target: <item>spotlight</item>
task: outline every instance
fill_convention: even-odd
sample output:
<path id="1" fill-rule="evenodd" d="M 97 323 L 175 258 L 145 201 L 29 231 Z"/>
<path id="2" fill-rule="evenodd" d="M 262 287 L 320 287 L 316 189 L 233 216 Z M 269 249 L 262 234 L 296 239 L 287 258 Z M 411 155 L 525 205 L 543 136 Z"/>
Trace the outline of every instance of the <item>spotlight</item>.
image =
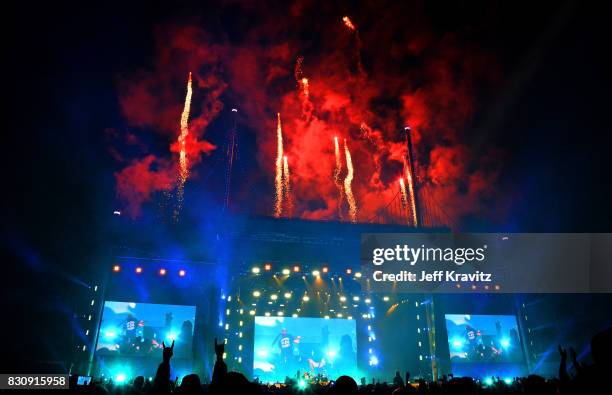
<path id="1" fill-rule="evenodd" d="M 352 269 L 348 268 L 346 270 L 346 274 L 350 275 L 352 273 Z"/>
<path id="2" fill-rule="evenodd" d="M 512 379 L 510 378 L 506 378 L 505 377 L 504 382 L 509 385 L 510 384 L 512 383 Z"/>
<path id="3" fill-rule="evenodd" d="M 186 273 L 187 272 L 183 269 L 179 270 L 179 275 L 180 277 L 184 277 Z"/>
<path id="4" fill-rule="evenodd" d="M 159 271 L 159 274 L 162 276 L 166 275 L 166 270 L 165 268 L 161 268 Z"/>
<path id="5" fill-rule="evenodd" d="M 325 266 L 325 267 L 322 268 L 322 272 L 324 273 L 328 273 L 329 269 L 329 268 Z"/>
<path id="6" fill-rule="evenodd" d="M 120 373 L 115 376 L 115 382 L 120 383 L 124 383 L 126 381 L 127 377 L 125 373 Z"/>
<path id="7" fill-rule="evenodd" d="M 142 268 L 140 267 L 136 267 L 135 270 L 136 273 L 138 274 L 142 273 Z"/>
<path id="8" fill-rule="evenodd" d="M 359 301 L 360 300 L 359 296 L 354 296 L 353 299 L 353 301 Z"/>
<path id="9" fill-rule="evenodd" d="M 340 299 L 341 302 L 346 302 L 347 298 L 346 300 L 346 296 L 341 296 Z"/>
<path id="10" fill-rule="evenodd" d="M 312 275 L 316 277 L 320 276 L 320 274 L 319 270 L 313 270 L 312 273 Z"/>
<path id="11" fill-rule="evenodd" d="M 253 316 L 256 314 L 256 311 L 254 310 L 250 310 L 249 313 L 252 317 Z"/>
<path id="12" fill-rule="evenodd" d="M 379 362 L 377 357 L 373 355 L 370 358 L 369 363 L 371 366 L 375 366 L 378 365 Z"/>
<path id="13" fill-rule="evenodd" d="M 277 314 L 279 316 L 284 316 L 284 312 L 282 311 L 278 311 Z"/>
<path id="14" fill-rule="evenodd" d="M 293 268 L 293 271 L 296 272 L 300 272 L 300 267 L 299 265 L 295 265 Z"/>
<path id="15" fill-rule="evenodd" d="M 371 299 L 369 298 L 367 298 L 364 300 L 366 304 L 370 304 L 371 303 Z"/>
<path id="16" fill-rule="evenodd" d="M 388 300 L 389 302 L 389 297 L 388 296 L 384 296 L 383 299 L 383 301 L 387 302 Z"/>
<path id="17" fill-rule="evenodd" d="M 288 275 L 290 274 L 290 270 L 286 268 L 282 270 L 282 274 L 284 275 Z"/>
<path id="18" fill-rule="evenodd" d="M 288 299 L 292 297 L 290 296 L 292 296 L 290 292 L 286 292 L 284 295 L 285 298 Z"/>
<path id="19" fill-rule="evenodd" d="M 355 274 L 355 278 L 361 278 L 362 276 L 361 272 L 356 272 Z"/>
<path id="20" fill-rule="evenodd" d="M 276 300 L 278 299 L 278 295 L 274 294 L 271 294 L 270 297 L 271 300 Z"/>
<path id="21" fill-rule="evenodd" d="M 304 295 L 302 299 L 304 302 L 308 302 L 310 299 L 308 295 Z"/>
<path id="22" fill-rule="evenodd" d="M 510 340 L 507 338 L 503 338 L 500 343 L 503 348 L 506 349 L 510 346 Z"/>
<path id="23" fill-rule="evenodd" d="M 114 273 L 115 272 L 119 272 L 121 269 L 122 268 L 118 265 L 114 265 L 112 269 Z"/>
<path id="24" fill-rule="evenodd" d="M 261 273 L 260 272 L 260 268 L 258 267 L 253 267 L 252 269 L 252 273 L 255 274 Z"/>
<path id="25" fill-rule="evenodd" d="M 272 265 L 268 263 L 267 262 L 264 266 L 264 270 L 269 271 L 272 269 Z"/>
<path id="26" fill-rule="evenodd" d="M 260 291 L 254 291 L 253 294 L 254 297 L 259 297 L 261 295 Z"/>

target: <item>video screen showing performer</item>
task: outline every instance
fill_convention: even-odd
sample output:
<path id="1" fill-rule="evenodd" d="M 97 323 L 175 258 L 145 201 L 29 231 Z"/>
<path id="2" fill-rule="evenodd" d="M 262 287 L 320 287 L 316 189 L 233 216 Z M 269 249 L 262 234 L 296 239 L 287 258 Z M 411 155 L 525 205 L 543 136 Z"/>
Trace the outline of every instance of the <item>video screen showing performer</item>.
<path id="1" fill-rule="evenodd" d="M 306 318 L 264 317 L 255 317 L 254 353 L 254 376 L 263 382 L 284 382 L 286 378 L 327 379 L 333 379 L 342 374 L 357 375 L 356 350 L 356 326 L 354 320 L 340 319 Z"/>
<path id="2" fill-rule="evenodd" d="M 516 317 L 507 315 L 473 315 L 451 314 L 445 316 L 451 362 L 507 363 L 522 362 L 523 357 Z"/>
<path id="3" fill-rule="evenodd" d="M 162 343 L 170 344 L 175 341 L 174 354 L 176 358 L 192 358 L 193 333 L 195 321 L 195 306 L 170 305 L 127 302 L 105 301 L 96 350 L 98 356 L 151 356 L 157 358 L 161 355 Z"/>

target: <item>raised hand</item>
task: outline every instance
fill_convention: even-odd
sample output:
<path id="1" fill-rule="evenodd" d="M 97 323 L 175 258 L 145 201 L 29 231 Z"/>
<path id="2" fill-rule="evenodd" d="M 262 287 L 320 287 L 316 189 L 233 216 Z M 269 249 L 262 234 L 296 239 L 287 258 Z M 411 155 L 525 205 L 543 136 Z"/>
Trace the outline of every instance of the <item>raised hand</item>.
<path id="1" fill-rule="evenodd" d="M 558 348 L 560 356 L 562 361 L 566 361 L 567 359 L 567 350 L 563 348 L 559 345 Z"/>
<path id="2" fill-rule="evenodd" d="M 224 342 L 219 343 L 217 342 L 217 338 L 214 339 L 215 348 L 215 352 L 218 359 L 222 359 L 223 358 L 224 350 Z"/>
<path id="3" fill-rule="evenodd" d="M 175 343 L 173 339 L 172 344 L 170 347 L 166 347 L 165 343 L 163 342 L 162 341 L 163 355 L 163 361 L 165 362 L 169 362 L 173 355 L 173 349 Z"/>

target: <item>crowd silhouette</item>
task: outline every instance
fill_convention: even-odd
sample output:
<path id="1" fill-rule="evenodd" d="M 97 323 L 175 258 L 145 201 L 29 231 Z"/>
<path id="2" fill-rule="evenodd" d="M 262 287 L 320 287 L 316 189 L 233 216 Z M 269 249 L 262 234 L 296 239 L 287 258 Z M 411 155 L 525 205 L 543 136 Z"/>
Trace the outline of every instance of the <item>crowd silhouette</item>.
<path id="1" fill-rule="evenodd" d="M 223 359 L 224 343 L 213 340 L 216 357 L 211 383 L 203 384 L 197 374 L 190 374 L 180 378 L 171 379 L 171 362 L 174 350 L 174 341 L 170 346 L 163 345 L 162 360 L 153 380 L 147 380 L 142 376 L 136 377 L 128 383 L 119 385 L 110 381 L 93 380 L 88 386 L 71 386 L 72 391 L 83 394 L 118 395 L 177 395 L 232 394 L 281 395 L 392 395 L 414 394 L 437 395 L 508 394 L 542 395 L 569 394 L 611 394 L 608 374 L 612 373 L 612 327 L 593 336 L 591 343 L 592 365 L 579 362 L 575 349 L 558 347 L 560 357 L 559 374 L 557 378 L 548 379 L 535 375 L 514 378 L 510 383 L 494 377 L 486 384 L 469 377 L 443 377 L 435 383 L 419 379 L 411 381 L 408 371 L 403 378 L 399 370 L 389 382 L 367 384 L 364 378 L 359 386 L 350 376 L 340 376 L 334 381 L 323 384 L 300 385 L 294 380 L 288 379 L 284 385 L 267 385 L 250 381 L 241 373 L 229 371 Z M 568 371 L 568 355 L 573 368 Z"/>

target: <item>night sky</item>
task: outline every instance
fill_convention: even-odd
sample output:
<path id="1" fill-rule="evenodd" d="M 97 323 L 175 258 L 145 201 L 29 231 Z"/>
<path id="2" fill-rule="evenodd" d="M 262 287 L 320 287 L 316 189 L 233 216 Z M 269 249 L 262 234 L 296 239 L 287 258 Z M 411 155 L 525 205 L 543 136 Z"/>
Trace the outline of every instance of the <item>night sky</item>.
<path id="1" fill-rule="evenodd" d="M 327 51 L 328 25 L 348 14 L 359 27 L 363 48 L 363 68 L 372 75 L 386 64 L 381 54 L 393 55 L 393 48 L 376 48 L 368 37 L 379 34 L 401 44 L 407 33 L 378 31 L 375 18 L 390 18 L 392 26 L 401 26 L 405 18 L 408 32 L 445 45 L 460 60 L 465 52 L 479 60 L 470 64 L 469 114 L 459 121 L 448 115 L 436 113 L 437 117 L 452 124 L 454 134 L 443 138 L 464 142 L 470 161 L 466 174 L 480 174 L 494 168 L 496 175 L 488 186 L 493 192 L 475 198 L 477 208 L 458 212 L 459 229 L 466 231 L 575 232 L 610 231 L 612 191 L 610 180 L 610 129 L 608 125 L 611 66 L 608 55 L 610 25 L 603 10 L 574 2 L 540 1 L 536 2 L 432 1 L 401 6 L 373 2 L 319 5 L 305 1 L 294 32 L 283 18 L 291 9 L 282 2 L 270 3 L 229 1 L 220 3 L 182 2 L 180 6 L 166 2 L 156 5 L 119 2 L 88 6 L 84 3 L 32 5 L 21 2 L 3 18 L 11 26 L 4 45 L 5 81 L 9 123 L 3 134 L 4 167 L 7 177 L 3 193 L 3 237 L 8 255 L 4 262 L 3 305 L 14 310 L 3 320 L 3 339 L 11 351 L 26 350 L 19 359 L 66 360 L 70 334 L 66 323 L 75 307 L 69 296 L 78 294 L 91 279 L 92 266 L 108 264 L 100 259 L 108 248 L 107 233 L 112 211 L 126 206 L 117 193 L 116 174 L 145 152 L 171 159 L 168 147 L 174 138 L 165 131 L 134 127 L 121 104 L 128 85 L 137 84 L 143 69 L 155 72 L 160 56 L 159 38 L 169 26 L 198 26 L 210 34 L 206 42 L 238 48 L 261 27 L 264 35 L 287 34 L 291 49 L 304 43 L 305 73 L 310 59 L 320 60 Z M 259 195 L 271 195 L 271 184 L 261 156 L 270 143 L 260 142 L 253 132 L 261 125 L 274 127 L 274 111 L 269 124 L 240 119 L 245 134 L 238 174 L 253 181 L 244 185 Z M 215 202 L 222 190 L 222 172 L 211 170 L 215 154 L 199 159 L 196 179 L 185 199 L 204 193 L 206 201 Z M 391 78 L 408 72 L 423 78 L 422 85 L 439 86 L 420 71 L 431 63 L 404 55 L 389 62 Z M 228 121 L 222 112 L 203 137 L 219 146 Z M 246 107 L 245 98 L 232 87 L 235 77 L 221 99 L 227 107 Z M 134 130 L 145 151 L 113 140 L 111 130 L 122 136 Z M 381 112 L 402 107 L 390 97 L 377 104 Z M 326 200 L 305 202 L 303 212 L 312 213 Z M 423 133 L 423 158 L 436 145 Z M 452 112 L 464 91 L 450 91 Z M 260 26 L 278 19 L 281 27 L 271 32 Z M 180 112 L 184 85 L 177 85 L 176 105 Z M 119 163 L 111 148 L 117 148 L 130 159 Z M 252 206 L 256 214 L 271 204 L 269 199 Z M 145 202 L 142 215 L 155 211 L 156 202 Z M 177 65 L 176 82 L 188 69 Z M 325 68 L 311 62 L 310 68 L 324 74 Z M 438 45 L 436 54 L 446 55 L 445 47 Z M 376 78 L 384 82 L 384 73 L 379 70 Z M 256 43 L 263 48 L 276 42 Z M 380 172 L 383 179 L 397 176 Z M 40 326 L 46 328 L 43 336 L 38 335 Z"/>

